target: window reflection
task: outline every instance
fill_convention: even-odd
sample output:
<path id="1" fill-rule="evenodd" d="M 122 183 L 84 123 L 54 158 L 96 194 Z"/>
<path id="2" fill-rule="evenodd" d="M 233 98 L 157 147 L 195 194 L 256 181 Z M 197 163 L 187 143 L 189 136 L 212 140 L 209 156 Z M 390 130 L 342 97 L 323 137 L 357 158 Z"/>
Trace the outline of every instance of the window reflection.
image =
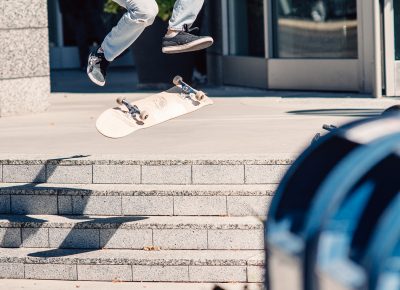
<path id="1" fill-rule="evenodd" d="M 273 0 L 274 27 L 274 56 L 280 58 L 357 58 L 358 54 L 357 49 L 357 11 L 356 0 Z"/>

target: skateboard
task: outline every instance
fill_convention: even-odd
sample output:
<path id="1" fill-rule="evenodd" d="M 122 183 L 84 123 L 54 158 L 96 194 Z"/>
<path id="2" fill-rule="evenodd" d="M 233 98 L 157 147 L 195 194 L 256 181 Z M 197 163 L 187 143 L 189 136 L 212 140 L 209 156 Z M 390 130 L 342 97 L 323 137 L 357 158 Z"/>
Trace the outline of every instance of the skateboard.
<path id="1" fill-rule="evenodd" d="M 124 98 L 119 98 L 116 100 L 119 106 L 104 111 L 98 118 L 96 122 L 96 127 L 99 132 L 106 137 L 115 139 L 125 137 L 138 130 L 148 128 L 172 119 L 195 111 L 206 106 L 214 104 L 212 100 L 206 96 L 204 92 L 196 90 L 183 81 L 182 77 L 176 76 L 173 81 L 174 87 L 168 90 L 137 101 L 131 102 Z"/>

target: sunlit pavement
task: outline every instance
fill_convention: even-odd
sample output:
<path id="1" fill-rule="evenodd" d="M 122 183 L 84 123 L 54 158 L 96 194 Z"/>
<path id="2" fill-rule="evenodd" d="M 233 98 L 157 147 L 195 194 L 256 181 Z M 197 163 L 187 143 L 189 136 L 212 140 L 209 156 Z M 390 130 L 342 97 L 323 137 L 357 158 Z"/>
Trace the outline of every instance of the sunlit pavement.
<path id="1" fill-rule="evenodd" d="M 148 96 L 152 92 L 91 94 L 85 93 L 53 93 L 51 97 L 51 106 L 46 113 L 22 116 L 0 118 L 0 153 L 15 154 L 86 154 L 90 155 L 103 154 L 142 154 L 146 155 L 161 154 L 255 154 L 297 153 L 309 144 L 315 133 L 323 131 L 320 127 L 324 124 L 339 125 L 358 118 L 379 115 L 383 109 L 399 103 L 399 99 L 346 98 L 347 94 L 310 93 L 300 92 L 273 92 L 235 88 L 205 88 L 205 90 L 216 103 L 212 106 L 206 107 L 198 111 L 147 129 L 141 130 L 125 138 L 116 140 L 107 139 L 98 133 L 95 127 L 96 118 L 105 110 L 116 105 L 115 99 L 122 96 L 132 101 Z"/>
<path id="2" fill-rule="evenodd" d="M 15 290 L 43 290 L 47 289 L 68 290 L 76 289 L 83 290 L 131 290 L 135 289 L 139 290 L 143 289 L 148 290 L 206 290 L 221 289 L 215 287 L 218 286 L 225 290 L 259 290 L 263 289 L 262 285 L 256 284 L 249 284 L 249 285 L 237 283 L 227 284 L 221 284 L 217 285 L 213 284 L 183 283 L 131 283 L 109 282 L 92 282 L 70 281 L 49 281 L 27 280 L 0 280 L 0 289 Z"/>

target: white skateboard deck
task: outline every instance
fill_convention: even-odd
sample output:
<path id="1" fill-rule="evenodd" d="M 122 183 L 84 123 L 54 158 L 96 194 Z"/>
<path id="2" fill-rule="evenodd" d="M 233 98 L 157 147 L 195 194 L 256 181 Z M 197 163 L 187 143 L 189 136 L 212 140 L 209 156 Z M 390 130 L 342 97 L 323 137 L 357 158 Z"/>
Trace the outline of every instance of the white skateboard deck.
<path id="1" fill-rule="evenodd" d="M 190 95 L 183 93 L 181 88 L 176 86 L 166 91 L 137 101 L 129 103 L 132 105 L 136 105 L 141 111 L 145 111 L 148 115 L 147 119 L 143 121 L 138 116 L 135 118 L 131 115 L 125 105 L 118 106 L 107 110 L 100 115 L 96 123 L 97 130 L 104 136 L 115 139 L 124 137 L 138 130 L 148 128 L 185 114 L 191 113 L 204 107 L 213 104 L 212 100 L 206 96 L 200 101 L 197 101 L 193 94 Z"/>

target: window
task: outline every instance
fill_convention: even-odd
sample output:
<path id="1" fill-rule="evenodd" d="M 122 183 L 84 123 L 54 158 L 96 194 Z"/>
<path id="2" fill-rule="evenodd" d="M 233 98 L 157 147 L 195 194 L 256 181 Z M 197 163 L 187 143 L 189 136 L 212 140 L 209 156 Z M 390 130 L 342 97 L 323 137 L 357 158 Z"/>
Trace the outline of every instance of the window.
<path id="1" fill-rule="evenodd" d="M 357 9 L 356 0 L 273 0 L 274 53 L 274 57 L 279 58 L 348 58 L 353 59 L 358 57 L 358 51 L 357 42 L 358 38 Z"/>
<path id="2" fill-rule="evenodd" d="M 265 57 L 264 28 L 264 9 L 263 0 L 228 0 L 229 42 L 229 55 L 246 56 Z"/>

